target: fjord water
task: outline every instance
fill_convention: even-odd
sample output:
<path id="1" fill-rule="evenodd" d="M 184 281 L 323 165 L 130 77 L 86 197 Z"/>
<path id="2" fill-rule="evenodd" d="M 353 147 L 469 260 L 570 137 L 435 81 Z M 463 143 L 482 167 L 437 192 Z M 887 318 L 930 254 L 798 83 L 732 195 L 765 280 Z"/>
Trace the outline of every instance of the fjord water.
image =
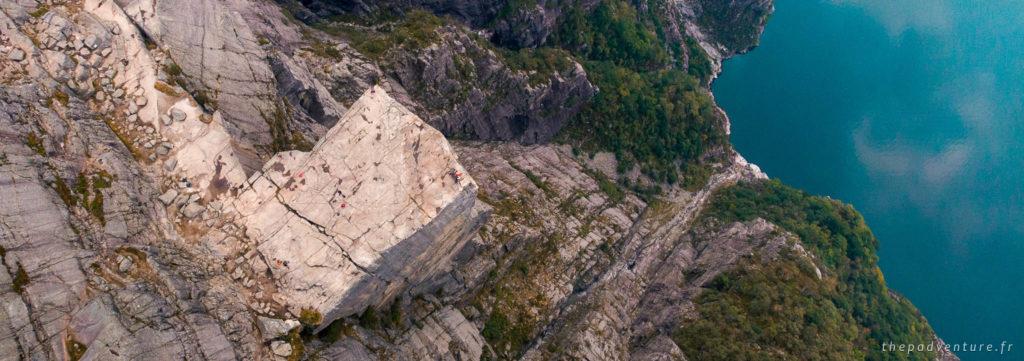
<path id="1" fill-rule="evenodd" d="M 1024 1 L 880 0 L 779 0 L 758 48 L 726 62 L 721 76 L 714 84 L 716 99 L 732 119 L 732 141 L 741 153 L 773 177 L 815 194 L 831 196 L 854 205 L 864 216 L 880 242 L 880 264 L 890 288 L 908 297 L 922 312 L 939 335 L 949 343 L 1015 343 L 1011 354 L 958 352 L 962 360 L 1024 360 L 1024 92 Z"/>

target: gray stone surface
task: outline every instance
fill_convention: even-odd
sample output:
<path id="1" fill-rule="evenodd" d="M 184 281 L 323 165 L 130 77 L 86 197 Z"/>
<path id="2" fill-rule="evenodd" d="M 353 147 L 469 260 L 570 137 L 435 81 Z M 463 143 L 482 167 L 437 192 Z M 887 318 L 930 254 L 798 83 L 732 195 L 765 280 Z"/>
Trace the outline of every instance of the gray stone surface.
<path id="1" fill-rule="evenodd" d="M 158 197 L 159 201 L 165 205 L 170 205 L 173 201 L 178 195 L 178 191 L 174 189 L 169 189 L 164 193 Z"/>
<path id="2" fill-rule="evenodd" d="M 263 341 L 279 338 L 285 336 L 292 330 L 300 326 L 299 322 L 295 320 L 284 320 L 258 316 L 257 319 L 257 325 L 263 337 Z"/>
<path id="3" fill-rule="evenodd" d="M 270 346 L 273 353 L 278 356 L 285 357 L 291 355 L 293 350 L 290 344 L 286 342 L 282 341 L 273 341 Z"/>
<path id="4" fill-rule="evenodd" d="M 452 173 L 465 173 L 444 137 L 398 103 L 378 87 L 370 89 L 309 153 L 295 151 L 278 154 L 248 181 L 249 189 L 240 194 L 234 206 L 243 218 L 262 258 L 282 262 L 268 269 L 282 288 L 281 297 L 294 307 L 312 307 L 323 315 L 325 323 L 360 312 L 369 306 L 380 307 L 410 284 L 414 284 L 444 269 L 451 255 L 443 250 L 458 248 L 480 225 L 482 218 L 474 207 L 476 186 L 468 175 L 456 180 Z"/>
<path id="5" fill-rule="evenodd" d="M 175 108 L 170 110 L 170 118 L 175 121 L 183 121 L 186 119 L 186 115 L 182 110 Z"/>
<path id="6" fill-rule="evenodd" d="M 9 59 L 14 61 L 19 62 L 25 59 L 25 53 L 23 50 L 19 49 L 14 49 L 8 53 L 8 57 Z"/>

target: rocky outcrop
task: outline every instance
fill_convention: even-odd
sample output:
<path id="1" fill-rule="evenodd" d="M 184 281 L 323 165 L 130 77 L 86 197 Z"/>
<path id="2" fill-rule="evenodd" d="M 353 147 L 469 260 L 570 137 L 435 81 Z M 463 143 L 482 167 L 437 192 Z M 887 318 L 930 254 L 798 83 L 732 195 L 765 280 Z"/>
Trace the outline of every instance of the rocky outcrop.
<path id="1" fill-rule="evenodd" d="M 379 84 L 430 124 L 451 138 L 485 140 L 512 140 L 527 144 L 547 143 L 598 91 L 589 81 L 583 67 L 564 52 L 553 51 L 543 52 L 527 49 L 516 52 L 497 49 L 476 31 L 450 19 L 416 14 L 370 28 L 364 27 L 361 22 L 348 23 L 340 22 L 332 23 L 333 29 L 342 28 L 368 38 L 360 49 L 365 52 L 369 46 L 374 53 L 363 54 L 345 43 L 325 49 L 323 42 L 332 43 L 340 40 L 322 33 L 313 44 L 320 50 L 315 52 L 299 50 L 294 61 L 303 64 L 340 104 L 350 104 L 367 85 Z M 393 34 L 395 27 L 409 26 L 424 43 L 415 46 L 397 45 L 406 34 Z M 319 12 L 334 14 L 342 4 L 307 3 Z M 362 14 L 377 13 L 386 3 L 367 4 L 376 11 L 356 13 Z M 426 22 L 436 22 L 441 25 L 414 23 L 426 17 Z M 355 37 L 350 33 L 341 40 Z"/>
<path id="2" fill-rule="evenodd" d="M 277 92 L 287 98 L 289 104 L 297 105 L 314 121 L 326 127 L 331 127 L 336 124 L 346 110 L 342 105 L 338 104 L 327 89 L 304 67 L 291 58 L 280 56 L 271 60 L 271 66 L 277 80 Z M 366 89 L 370 84 L 358 84 L 352 88 Z"/>
<path id="3" fill-rule="evenodd" d="M 476 206 L 474 180 L 460 167 L 442 135 L 418 119 L 380 89 L 370 90 L 354 111 L 310 153 L 286 152 L 274 159 L 294 161 L 284 174 L 272 163 L 256 176 L 248 177 L 239 150 L 254 145 L 233 132 L 225 110 L 210 111 L 181 88 L 167 83 L 161 72 L 170 61 L 159 49 L 149 49 L 132 19 L 114 2 L 85 2 L 78 7 L 28 8 L 6 3 L 1 15 L 0 48 L 3 52 L 0 97 L 0 193 L 9 204 L 0 209 L 0 249 L 3 312 L 0 317 L 4 354 L 36 359 L 88 358 L 243 359 L 285 353 L 281 341 L 306 309 L 321 313 L 320 321 L 376 307 L 449 267 L 452 254 L 485 221 L 486 207 Z M 299 220 L 293 231 L 338 236 L 322 249 L 297 247 L 270 223 Z M 254 183 L 306 173 L 299 182 L 259 201 Z M 313 201 L 335 191 L 346 194 L 327 208 L 349 210 L 347 217 L 324 211 Z M 284 207 L 293 218 L 274 218 L 261 201 Z M 296 289 L 324 285 L 336 293 L 303 292 Z M 306 77 L 294 76 L 301 84 L 317 84 Z M 356 263 L 342 254 L 349 251 L 356 255 Z M 241 211 L 263 215 L 242 218 Z M 224 82 L 220 87 L 245 88 Z M 346 274 L 342 268 L 366 273 Z"/>
<path id="4" fill-rule="evenodd" d="M 742 0 L 726 1 L 704 0 L 684 0 L 676 2 L 682 16 L 686 34 L 700 41 L 701 46 L 709 54 L 718 69 L 722 60 L 747 51 L 757 45 L 769 16 L 774 10 L 774 0 Z"/>
<path id="5" fill-rule="evenodd" d="M 453 254 L 482 224 L 485 214 L 475 203 L 476 185 L 461 166 L 442 135 L 428 126 L 390 97 L 380 87 L 369 90 L 309 153 L 293 152 L 281 153 L 270 160 L 261 171 L 251 177 L 233 205 L 247 230 L 246 234 L 261 259 L 269 265 L 267 271 L 275 281 L 281 300 L 292 307 L 295 314 L 308 307 L 323 315 L 324 326 L 337 318 L 361 312 L 368 307 L 380 307 L 400 292 L 446 269 Z"/>
<path id="6" fill-rule="evenodd" d="M 247 140 L 239 144 L 239 151 L 248 165 L 259 160 L 259 150 L 243 146 L 249 144 L 260 145 L 271 144 L 273 136 L 266 125 L 277 108 L 274 75 L 266 59 L 267 55 L 258 44 L 258 39 L 244 19 L 225 4 L 213 1 L 163 1 L 139 0 L 123 4 L 124 11 L 144 32 L 144 36 L 165 51 L 170 60 L 165 77 L 177 76 L 187 82 L 187 87 L 200 97 L 208 107 L 222 110 L 227 128 L 233 136 Z"/>
<path id="7" fill-rule="evenodd" d="M 481 45 L 480 40 L 467 34 L 465 30 L 454 26 L 448 26 L 436 30 L 440 40 L 421 51 L 396 53 L 394 58 L 384 62 L 385 72 L 407 91 L 428 122 L 451 137 L 484 140 L 514 140 L 527 144 L 549 142 L 595 93 L 596 89 L 587 79 L 586 73 L 580 64 L 566 58 L 562 67 L 547 74 L 528 69 L 512 70 L 500 53 Z"/>

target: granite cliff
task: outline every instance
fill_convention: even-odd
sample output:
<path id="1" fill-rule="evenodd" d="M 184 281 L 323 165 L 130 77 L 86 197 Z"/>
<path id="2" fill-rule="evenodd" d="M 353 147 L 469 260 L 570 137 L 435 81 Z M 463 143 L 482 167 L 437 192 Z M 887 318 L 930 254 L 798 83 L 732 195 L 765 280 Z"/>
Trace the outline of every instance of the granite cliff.
<path id="1" fill-rule="evenodd" d="M 764 327 L 765 311 L 806 312 L 808 321 L 788 321 L 784 334 L 823 334 L 843 345 L 831 359 L 909 357 L 870 352 L 879 337 L 938 340 L 916 310 L 875 276 L 874 240 L 852 208 L 780 188 L 727 145 L 728 119 L 714 106 L 706 87 L 724 59 L 754 47 L 772 6 L 771 1 L 518 1 L 17 0 L 0 3 L 0 313 L 0 359 L 61 360 L 320 360 L 478 360 L 482 359 L 701 360 L 771 355 L 798 360 L 802 354 L 774 339 L 723 324 L 709 297 L 746 302 L 740 285 L 781 268 L 793 277 L 755 282 L 780 298 L 731 310 Z M 623 145 L 628 128 L 604 128 L 624 107 L 656 120 L 644 134 L 654 140 L 683 134 L 692 141 L 652 149 Z M 640 88 L 655 83 L 666 92 L 642 98 L 622 80 Z M 827 218 L 805 217 L 801 207 L 825 209 Z M 764 201 L 779 193 L 794 200 L 783 207 Z M 956 359 L 950 354 L 921 354 L 908 359 Z M 680 127 L 665 120 L 701 121 L 701 127 Z M 634 46 L 625 54 L 610 52 L 606 44 Z M 671 118 L 648 108 L 657 106 L 689 118 Z M 709 343 L 740 346 L 707 351 Z"/>

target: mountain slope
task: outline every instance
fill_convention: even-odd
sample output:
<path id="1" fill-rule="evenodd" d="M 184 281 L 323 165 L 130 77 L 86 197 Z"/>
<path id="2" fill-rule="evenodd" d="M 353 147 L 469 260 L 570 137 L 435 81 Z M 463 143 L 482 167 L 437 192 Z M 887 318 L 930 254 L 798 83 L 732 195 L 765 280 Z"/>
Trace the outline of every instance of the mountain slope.
<path id="1" fill-rule="evenodd" d="M 724 58 L 753 47 L 772 8 L 769 1 L 505 1 L 77 0 L 37 2 L 26 0 L 0 3 L 0 196 L 0 285 L 0 355 L 14 359 L 424 359 L 580 359 L 701 360 L 757 358 L 810 359 L 956 359 L 953 355 L 879 353 L 878 341 L 925 342 L 938 339 L 910 303 L 887 289 L 876 265 L 877 242 L 851 207 L 803 194 L 772 181 L 728 146 L 728 119 L 714 103 L 707 86 Z"/>

